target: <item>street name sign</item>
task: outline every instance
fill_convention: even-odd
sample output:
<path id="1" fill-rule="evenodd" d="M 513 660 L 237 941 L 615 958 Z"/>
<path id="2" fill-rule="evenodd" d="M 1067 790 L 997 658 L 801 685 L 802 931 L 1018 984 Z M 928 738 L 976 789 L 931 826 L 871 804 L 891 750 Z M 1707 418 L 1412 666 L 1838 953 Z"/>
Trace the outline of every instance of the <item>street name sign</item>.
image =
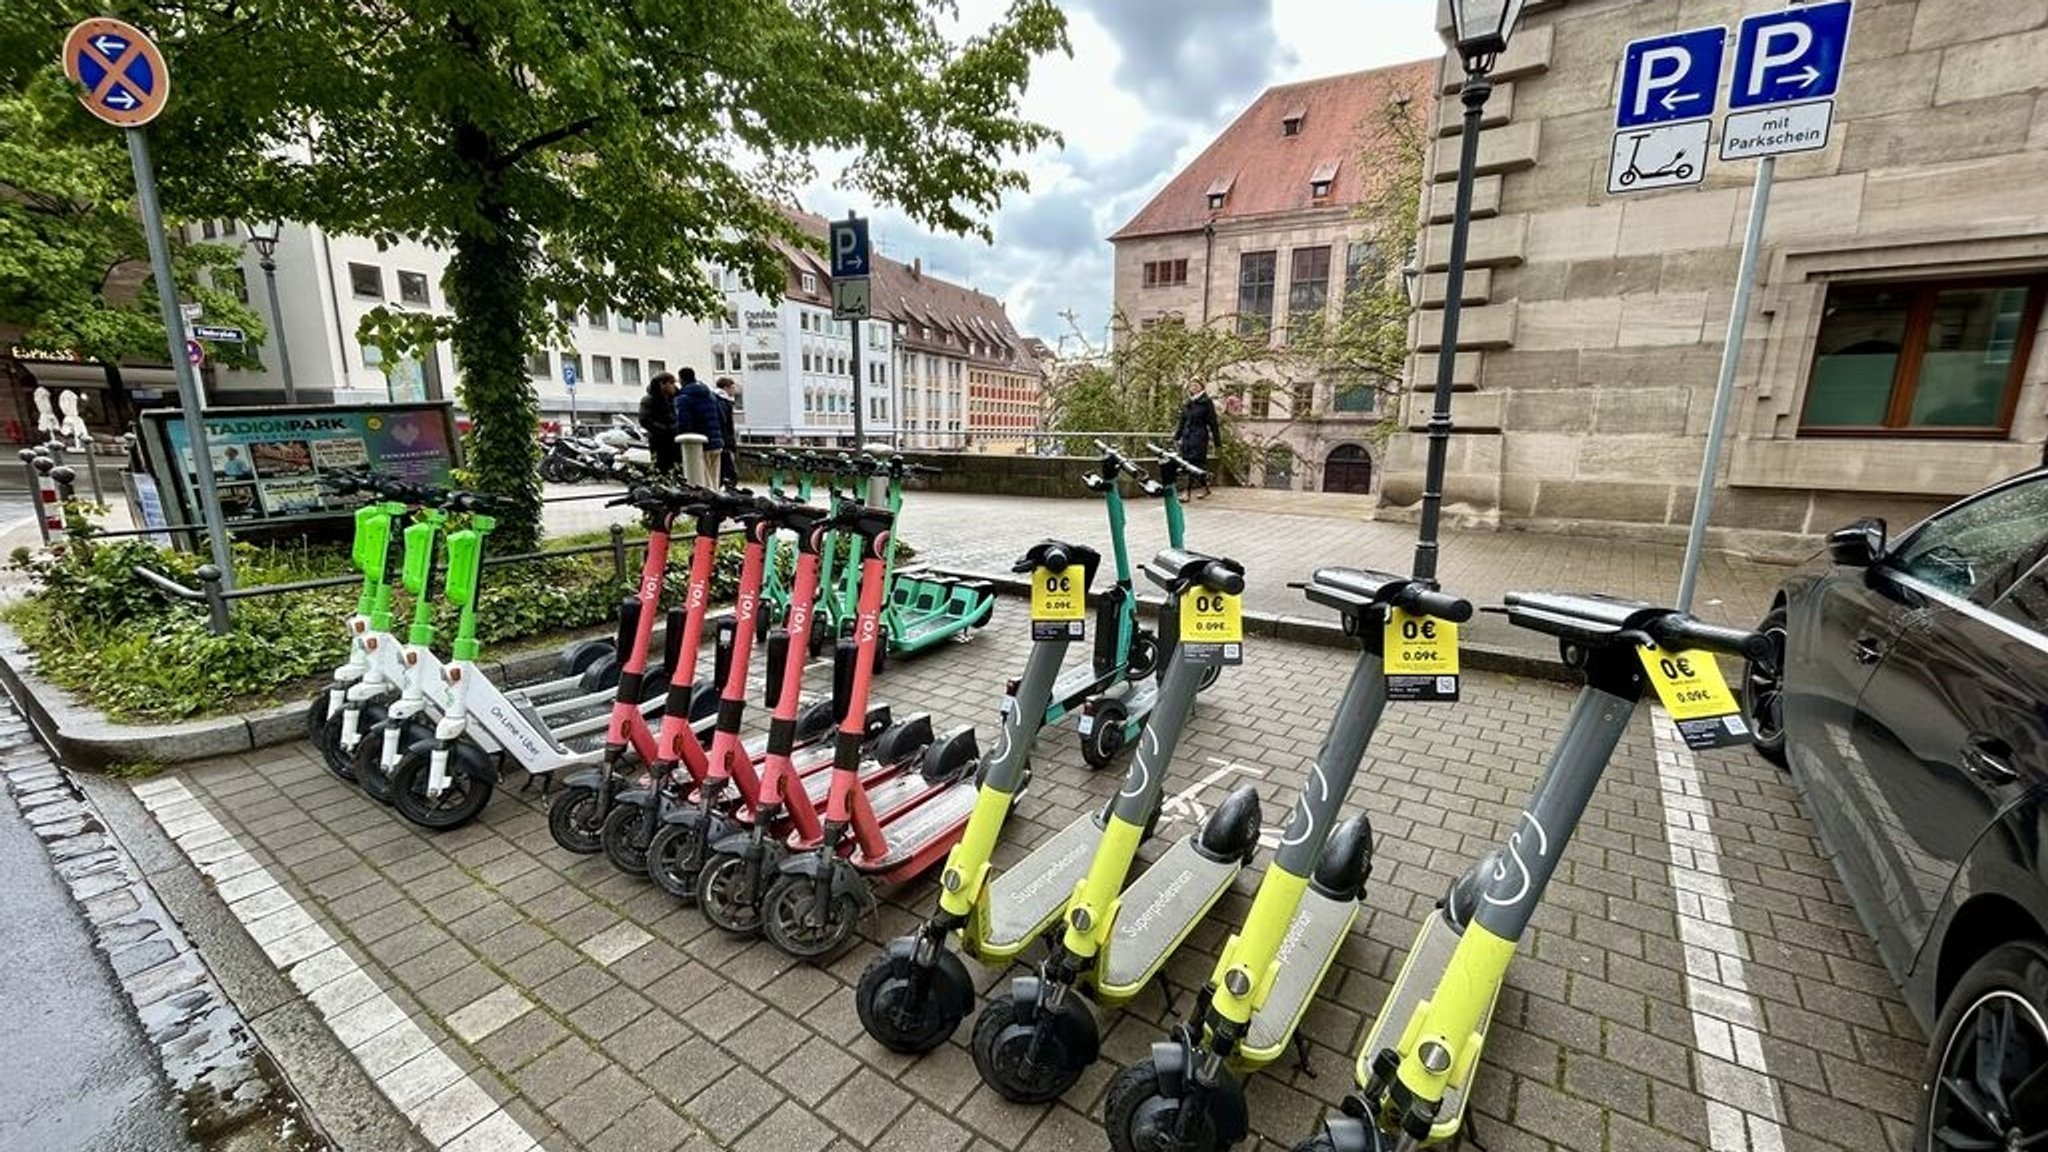
<path id="1" fill-rule="evenodd" d="M 164 108 L 169 92 L 169 75 L 160 51 L 146 35 L 127 23 L 109 18 L 88 18 L 73 27 L 66 39 L 62 57 L 67 74 L 79 88 L 79 100 L 92 115 L 107 123 L 124 128 L 140 127 L 152 121 Z"/>
<path id="2" fill-rule="evenodd" d="M 246 342 L 246 334 L 244 330 L 236 327 L 199 325 L 195 324 L 191 328 L 192 336 L 199 340 L 241 345 Z"/>

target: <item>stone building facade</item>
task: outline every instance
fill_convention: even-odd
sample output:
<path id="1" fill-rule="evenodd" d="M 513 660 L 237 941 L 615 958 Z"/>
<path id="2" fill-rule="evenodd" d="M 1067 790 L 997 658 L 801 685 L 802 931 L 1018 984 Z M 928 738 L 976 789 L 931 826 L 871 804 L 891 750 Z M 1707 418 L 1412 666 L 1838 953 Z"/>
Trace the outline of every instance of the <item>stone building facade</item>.
<path id="1" fill-rule="evenodd" d="M 1114 236 L 1114 301 L 1121 322 L 1134 327 L 1176 320 L 1191 325 L 1260 325 L 1274 344 L 1284 344 L 1289 320 L 1308 310 L 1334 320 L 1346 289 L 1363 276 L 1385 277 L 1396 273 L 1368 242 L 1357 211 L 1372 187 L 1375 148 L 1388 113 L 1430 116 L 1437 72 L 1432 60 L 1269 88 Z M 1280 488 L 1364 492 L 1377 489 L 1375 435 L 1386 417 L 1376 390 L 1337 387 L 1306 372 L 1298 379 L 1278 380 L 1268 396 L 1237 383 L 1222 387 L 1232 434 L 1261 448 L 1247 481 Z"/>
<path id="2" fill-rule="evenodd" d="M 1818 535 L 1862 514 L 1888 515 L 1896 527 L 1955 496 L 2041 463 L 2048 432 L 2048 341 L 2041 338 L 2048 258 L 2048 0 L 1858 0 L 1832 139 L 1827 150 L 1780 159 L 1712 519 L 1717 543 L 1762 552 L 1803 553 Z M 1486 109 L 1460 348 L 1446 507 L 1465 522 L 1558 527 L 1682 539 L 1690 514 L 1749 208 L 1755 162 L 1710 163 L 1702 187 L 1615 197 L 1606 192 L 1619 59 L 1631 39 L 1738 19 L 1767 5 L 1724 1 L 1533 0 L 1495 74 L 1499 87 Z M 1429 396 L 1436 372 L 1457 149 L 1459 62 L 1447 56 L 1438 71 L 1443 98 L 1428 193 L 1423 310 L 1417 313 L 1405 431 L 1391 440 L 1382 514 L 1414 505 L 1420 494 Z"/>

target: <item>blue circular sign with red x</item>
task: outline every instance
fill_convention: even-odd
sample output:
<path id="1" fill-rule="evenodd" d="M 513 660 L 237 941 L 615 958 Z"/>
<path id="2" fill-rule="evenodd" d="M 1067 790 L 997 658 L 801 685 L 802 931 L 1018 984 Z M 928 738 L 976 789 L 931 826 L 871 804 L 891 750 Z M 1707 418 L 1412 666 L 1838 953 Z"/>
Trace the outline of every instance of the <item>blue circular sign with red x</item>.
<path id="1" fill-rule="evenodd" d="M 68 75 L 78 85 L 81 102 L 97 118 L 120 127 L 139 127 L 154 119 L 163 109 L 169 93 L 169 75 L 160 51 L 143 32 L 124 22 L 108 18 L 91 18 L 78 23 L 65 39 L 64 64 Z"/>

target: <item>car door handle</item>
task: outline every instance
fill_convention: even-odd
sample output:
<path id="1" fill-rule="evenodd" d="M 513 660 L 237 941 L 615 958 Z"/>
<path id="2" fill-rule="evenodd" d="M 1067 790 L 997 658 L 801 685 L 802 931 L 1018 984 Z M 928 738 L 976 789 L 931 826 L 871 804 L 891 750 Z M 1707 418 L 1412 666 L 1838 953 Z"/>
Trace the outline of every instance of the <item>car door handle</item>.
<path id="1" fill-rule="evenodd" d="M 1966 770 L 1981 782 L 1995 785 L 2009 783 L 2018 779 L 2019 773 L 2011 764 L 2011 748 L 1996 737 L 1976 736 L 1968 741 L 1962 751 L 1962 761 Z"/>
<path id="2" fill-rule="evenodd" d="M 1883 658 L 1884 651 L 1879 641 L 1869 637 L 1860 637 L 1852 643 L 1852 655 L 1859 664 L 1875 664 Z"/>

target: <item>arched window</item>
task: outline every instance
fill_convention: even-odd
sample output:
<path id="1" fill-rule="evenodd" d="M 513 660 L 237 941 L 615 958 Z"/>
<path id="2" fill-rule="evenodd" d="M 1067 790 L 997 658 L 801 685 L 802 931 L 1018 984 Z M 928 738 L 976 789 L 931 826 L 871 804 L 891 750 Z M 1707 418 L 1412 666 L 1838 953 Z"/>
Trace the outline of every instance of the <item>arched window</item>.
<path id="1" fill-rule="evenodd" d="M 1324 492 L 1357 493 L 1363 494 L 1370 491 L 1373 472 L 1373 462 L 1365 447 L 1353 444 L 1345 444 L 1332 449 L 1327 458 L 1324 469 L 1323 488 Z"/>

